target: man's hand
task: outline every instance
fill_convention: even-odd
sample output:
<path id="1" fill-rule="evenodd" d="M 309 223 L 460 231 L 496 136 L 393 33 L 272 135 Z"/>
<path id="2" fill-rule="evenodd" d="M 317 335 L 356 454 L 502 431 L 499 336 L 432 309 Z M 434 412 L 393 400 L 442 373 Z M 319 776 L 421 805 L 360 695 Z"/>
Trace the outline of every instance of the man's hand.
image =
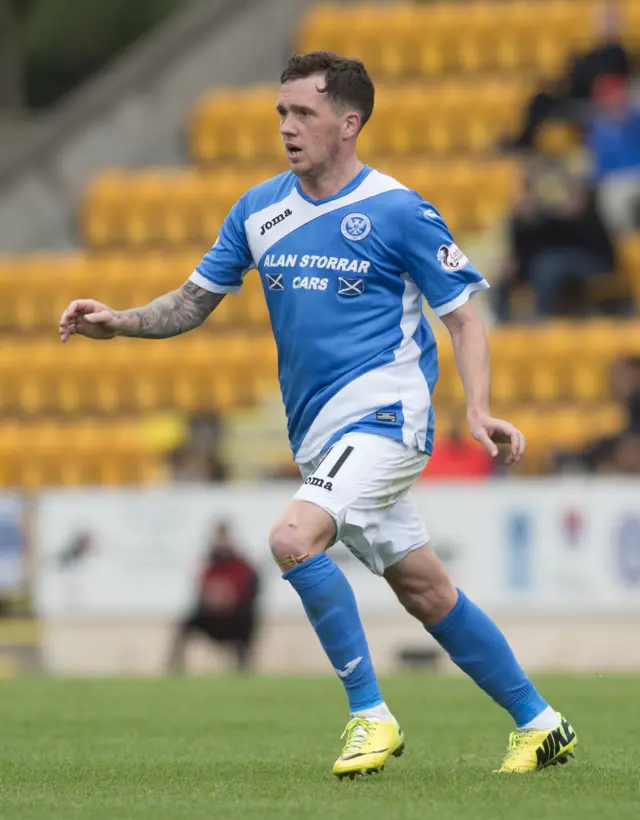
<path id="1" fill-rule="evenodd" d="M 474 439 L 483 445 L 489 454 L 494 458 L 499 454 L 497 444 L 509 444 L 509 451 L 505 461 L 507 465 L 519 462 L 524 454 L 526 444 L 523 434 L 509 422 L 494 418 L 485 413 L 481 414 L 468 414 L 468 421 L 471 434 Z"/>
<path id="2" fill-rule="evenodd" d="M 112 339 L 122 331 L 127 323 L 127 319 L 107 306 L 94 300 L 87 299 L 85 300 L 73 300 L 63 313 L 59 325 L 59 330 L 61 341 L 66 342 L 74 335 L 82 335 L 93 339 L 102 340 Z"/>

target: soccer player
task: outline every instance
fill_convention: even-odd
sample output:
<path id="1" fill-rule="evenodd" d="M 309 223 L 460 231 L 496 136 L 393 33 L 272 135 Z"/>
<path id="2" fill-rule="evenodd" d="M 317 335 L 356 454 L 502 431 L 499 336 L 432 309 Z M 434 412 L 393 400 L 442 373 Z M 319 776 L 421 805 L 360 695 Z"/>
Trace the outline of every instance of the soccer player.
<path id="1" fill-rule="evenodd" d="M 372 571 L 385 579 L 407 611 L 417 619 L 467 675 L 512 716 L 516 727 L 500 772 L 527 772 L 567 760 L 578 741 L 569 723 L 550 707 L 525 674 L 496 624 L 452 583 L 429 547 L 425 528 L 408 493 L 427 463 L 433 444 L 434 416 L 431 400 L 437 377 L 436 343 L 421 306 L 423 295 L 450 332 L 466 397 L 470 434 L 496 458 L 499 443 L 508 444 L 507 463 L 520 461 L 526 441 L 513 424 L 491 417 L 489 351 L 484 329 L 468 299 L 489 286 L 455 244 L 438 210 L 404 185 L 362 163 L 355 152 L 358 135 L 374 111 L 374 86 L 362 63 L 323 51 L 293 56 L 282 74 L 277 109 L 289 171 L 249 190 L 230 211 L 213 246 L 184 285 L 141 308 L 117 311 L 91 299 L 72 302 L 61 317 L 60 336 L 65 343 L 76 333 L 98 339 L 126 336 L 152 339 L 176 336 L 199 326 L 227 294 L 240 291 L 245 272 L 257 267 L 263 284 L 279 355 L 279 379 L 287 414 L 290 443 L 304 482 L 270 534 L 270 547 L 286 581 L 293 586 L 320 641 L 347 694 L 350 711 L 343 749 L 332 770 L 340 777 L 380 771 L 389 756 L 403 754 L 404 735 L 381 695 L 351 585 L 327 552 L 339 540 Z"/>

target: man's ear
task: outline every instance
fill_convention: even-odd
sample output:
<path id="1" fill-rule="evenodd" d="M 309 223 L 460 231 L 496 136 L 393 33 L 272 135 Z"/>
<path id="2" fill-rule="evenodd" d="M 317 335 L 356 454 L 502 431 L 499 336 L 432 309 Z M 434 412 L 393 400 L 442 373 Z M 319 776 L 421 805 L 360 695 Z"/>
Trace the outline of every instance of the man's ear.
<path id="1" fill-rule="evenodd" d="M 343 121 L 342 135 L 345 140 L 354 138 L 359 133 L 361 125 L 361 116 L 356 112 L 349 112 L 346 116 L 344 122 Z"/>

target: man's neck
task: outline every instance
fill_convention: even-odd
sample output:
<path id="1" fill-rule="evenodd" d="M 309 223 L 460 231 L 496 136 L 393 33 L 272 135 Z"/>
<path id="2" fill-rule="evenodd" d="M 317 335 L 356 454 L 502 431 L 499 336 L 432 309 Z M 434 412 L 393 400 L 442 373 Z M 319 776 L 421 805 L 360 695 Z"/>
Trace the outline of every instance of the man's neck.
<path id="1" fill-rule="evenodd" d="M 319 200 L 336 195 L 350 182 L 358 175 L 365 165 L 355 156 L 345 164 L 333 168 L 329 171 L 316 177 L 299 177 L 300 185 L 304 193 L 313 200 Z"/>

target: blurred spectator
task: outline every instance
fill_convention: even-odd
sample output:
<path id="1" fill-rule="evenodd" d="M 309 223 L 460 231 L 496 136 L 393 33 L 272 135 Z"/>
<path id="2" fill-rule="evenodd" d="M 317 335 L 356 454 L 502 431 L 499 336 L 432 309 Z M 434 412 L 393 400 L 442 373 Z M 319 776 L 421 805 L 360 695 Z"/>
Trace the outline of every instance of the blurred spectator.
<path id="1" fill-rule="evenodd" d="M 493 473 L 494 462 L 485 450 L 469 438 L 462 417 L 458 417 L 453 420 L 447 436 L 436 440 L 433 454 L 420 480 L 441 479 L 458 479 L 479 480 L 487 477 Z"/>
<path id="2" fill-rule="evenodd" d="M 503 263 L 500 279 L 494 290 L 494 307 L 498 321 L 506 322 L 511 320 L 511 298 L 515 289 L 525 282 L 531 286 L 535 300 L 535 314 L 537 318 L 546 318 L 574 313 L 577 303 L 583 313 L 587 307 L 585 293 L 586 280 L 591 277 L 611 275 L 615 268 L 615 254 L 613 242 L 598 212 L 592 194 L 574 177 L 553 174 L 545 186 L 540 175 L 527 177 L 509 223 L 509 248 L 507 258 Z"/>
<path id="3" fill-rule="evenodd" d="M 211 411 L 204 411 L 193 414 L 189 419 L 189 426 L 186 442 L 170 454 L 168 464 L 172 480 L 178 482 L 222 482 L 228 479 L 228 470 L 219 454 L 221 431 L 221 422 L 219 416 Z"/>
<path id="4" fill-rule="evenodd" d="M 565 74 L 561 77 L 547 79 L 530 101 L 525 110 L 521 132 L 516 137 L 504 140 L 503 145 L 505 149 L 533 149 L 538 129 L 549 119 L 566 119 L 582 122 L 594 93 L 598 79 L 605 76 L 627 78 L 631 75 L 631 60 L 621 41 L 618 3 L 611 0 L 598 13 L 595 44 L 591 50 L 575 56 L 568 65 Z"/>
<path id="5" fill-rule="evenodd" d="M 559 453 L 556 458 L 556 469 L 561 472 L 582 472 L 602 474 L 617 474 L 640 475 L 640 357 L 626 357 L 615 361 L 610 375 L 611 393 L 613 399 L 625 407 L 627 416 L 624 430 L 619 434 L 596 440 L 587 446 L 583 451 Z"/>
<path id="6" fill-rule="evenodd" d="M 640 227 L 640 109 L 631 104 L 628 83 L 617 78 L 603 77 L 597 83 L 595 111 L 587 131 L 587 143 L 591 153 L 593 165 L 592 179 L 598 191 L 598 199 L 603 216 L 614 233 Z"/>
<path id="7" fill-rule="evenodd" d="M 223 482 L 227 480 L 228 471 L 223 462 L 215 455 L 197 451 L 189 446 L 185 446 L 175 450 L 169 455 L 168 462 L 171 480 L 178 483 Z"/>
<path id="8" fill-rule="evenodd" d="M 205 565 L 198 582 L 197 598 L 193 609 L 179 625 L 169 659 L 169 671 L 183 672 L 186 646 L 193 634 L 200 633 L 215 642 L 229 646 L 233 649 L 238 670 L 247 671 L 251 664 L 251 652 L 257 627 L 257 615 L 256 606 L 259 584 L 257 572 L 249 562 L 241 556 L 236 546 L 228 524 L 220 521 L 214 528 Z"/>
<path id="9" fill-rule="evenodd" d="M 625 475 L 640 475 L 640 432 L 627 431 L 618 438 L 614 449 L 613 458 L 613 469 L 616 474 Z"/>

